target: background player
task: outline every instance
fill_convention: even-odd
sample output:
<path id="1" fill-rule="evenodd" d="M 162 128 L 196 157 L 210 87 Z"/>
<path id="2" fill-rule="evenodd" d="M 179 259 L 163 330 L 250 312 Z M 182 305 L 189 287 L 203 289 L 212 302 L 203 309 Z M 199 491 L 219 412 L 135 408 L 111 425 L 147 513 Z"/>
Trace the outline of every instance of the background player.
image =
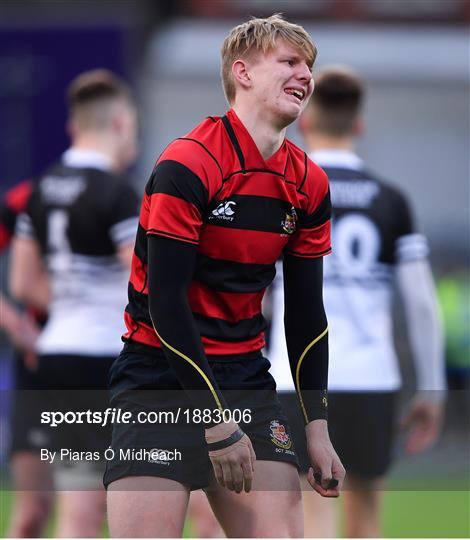
<path id="1" fill-rule="evenodd" d="M 39 424 L 36 412 L 40 406 L 40 396 L 37 390 L 37 361 L 35 346 L 40 330 L 40 326 L 43 316 L 36 310 L 30 309 L 26 311 L 19 309 L 0 293 L 1 316 L 0 326 L 6 333 L 15 349 L 13 383 L 15 391 L 13 395 L 10 429 L 11 444 L 10 449 L 10 467 L 12 483 L 15 493 L 8 533 L 8 537 L 37 537 L 41 536 L 52 506 L 52 477 L 46 464 L 40 460 L 38 449 L 37 430 Z M 3 195 L 0 205 L 0 252 L 8 247 L 13 236 L 18 215 L 25 209 L 33 187 L 32 181 L 28 180 L 19 183 L 10 189 Z M 37 290 L 47 295 L 47 283 L 36 283 Z"/>
<path id="2" fill-rule="evenodd" d="M 107 463 L 109 533 L 114 536 L 180 536 L 190 490 L 210 486 L 207 493 L 215 513 L 228 536 L 302 536 L 302 514 L 296 460 L 287 424 L 278 402 L 268 361 L 259 353 L 264 344 L 261 301 L 265 288 L 273 279 L 275 262 L 285 247 L 286 326 L 292 367 L 305 418 L 310 460 L 320 478 L 311 485 L 324 496 L 338 496 L 345 472 L 329 441 L 326 419 L 327 325 L 322 299 L 322 256 L 329 252 L 329 196 L 327 176 L 285 137 L 285 128 L 299 116 L 313 89 L 311 70 L 317 52 L 305 29 L 274 16 L 264 19 L 253 19 L 232 29 L 222 46 L 222 80 L 231 109 L 224 118 L 209 117 L 186 136 L 171 143 L 160 157 L 146 187 L 137 236 L 126 311 L 126 346 L 111 370 L 112 404 L 128 410 L 163 410 L 171 404 L 184 410 L 194 404 L 199 408 L 219 411 L 228 407 L 252 412 L 252 421 L 236 422 L 188 425 L 183 423 L 171 426 L 116 424 L 113 433 L 113 449 L 180 449 L 184 457 L 179 461 L 126 462 L 116 459 Z M 147 402 L 143 389 L 154 390 Z M 174 389 L 164 400 L 162 390 Z"/>
<path id="3" fill-rule="evenodd" d="M 122 327 L 122 310 L 125 303 L 125 285 L 130 265 L 137 220 L 138 201 L 133 191 L 120 175 L 135 160 L 137 124 L 136 111 L 127 85 L 110 71 L 94 70 L 78 76 L 68 87 L 70 148 L 62 155 L 60 162 L 50 167 L 37 182 L 24 213 L 19 217 L 11 257 L 11 290 L 21 301 L 38 305 L 36 282 L 46 273 L 50 283 L 50 302 L 45 302 L 50 316 L 37 344 L 39 359 L 38 375 L 41 387 L 49 400 L 42 410 L 98 410 L 107 407 L 106 389 L 109 366 L 121 348 L 119 334 Z M 69 490 L 59 494 L 58 536 L 100 536 L 104 515 L 104 493 L 101 486 L 101 473 L 92 470 L 93 462 L 79 462 L 76 468 L 71 464 L 57 476 L 58 486 Z M 109 443 L 107 430 L 72 425 L 50 441 L 55 449 L 62 447 L 80 451 L 104 450 Z M 51 432 L 44 431 L 44 436 L 51 438 Z"/>
<path id="4" fill-rule="evenodd" d="M 427 257 L 428 251 L 426 239 L 416 232 L 408 202 L 398 190 L 384 183 L 368 170 L 354 151 L 356 140 L 364 128 L 360 112 L 364 90 L 362 81 L 350 69 L 332 68 L 317 74 L 314 94 L 300 121 L 300 127 L 311 157 L 323 167 L 330 179 L 332 197 L 334 254 L 326 260 L 324 283 L 325 307 L 331 328 L 329 383 L 330 390 L 329 421 L 332 440 L 348 472 L 344 504 L 346 516 L 346 537 L 380 536 L 380 506 L 385 474 L 390 464 L 396 396 L 401 384 L 398 361 L 394 349 L 392 331 L 392 285 L 395 280 L 404 305 L 410 343 L 415 364 L 418 391 L 402 424 L 409 429 L 406 450 L 413 453 L 425 450 L 436 440 L 441 422 L 443 393 L 445 386 L 441 328 L 432 277 Z M 332 505 L 305 493 L 306 536 L 333 536 L 336 532 Z M 287 374 L 282 372 L 286 354 L 281 322 L 282 292 L 278 287 L 274 292 L 272 339 L 270 352 L 273 363 L 273 373 L 280 387 L 286 389 Z"/>

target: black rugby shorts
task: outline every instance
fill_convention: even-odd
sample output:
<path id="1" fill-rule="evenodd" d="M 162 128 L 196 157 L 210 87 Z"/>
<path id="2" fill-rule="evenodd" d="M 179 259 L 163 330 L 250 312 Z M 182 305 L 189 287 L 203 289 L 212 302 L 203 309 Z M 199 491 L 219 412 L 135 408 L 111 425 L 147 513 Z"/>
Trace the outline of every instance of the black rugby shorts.
<path id="1" fill-rule="evenodd" d="M 111 459 L 108 459 L 104 482 L 106 487 L 114 481 L 129 476 L 152 476 L 171 479 L 191 489 L 205 488 L 210 484 L 212 469 L 204 437 L 204 425 L 193 414 L 195 407 L 182 389 L 173 371 L 160 350 L 131 342 L 126 344 L 121 354 L 111 369 L 111 406 L 132 414 L 131 423 L 115 423 L 113 427 Z M 251 441 L 258 460 L 283 461 L 299 466 L 287 420 L 277 397 L 274 380 L 269 372 L 270 362 L 259 352 L 247 355 L 208 358 L 216 379 L 234 417 Z M 141 423 L 136 421 L 138 413 L 153 414 L 154 423 L 146 422 Z M 267 489 L 284 489 L 271 479 L 266 479 Z M 168 414 L 165 418 L 162 413 L 173 413 L 172 417 Z"/>

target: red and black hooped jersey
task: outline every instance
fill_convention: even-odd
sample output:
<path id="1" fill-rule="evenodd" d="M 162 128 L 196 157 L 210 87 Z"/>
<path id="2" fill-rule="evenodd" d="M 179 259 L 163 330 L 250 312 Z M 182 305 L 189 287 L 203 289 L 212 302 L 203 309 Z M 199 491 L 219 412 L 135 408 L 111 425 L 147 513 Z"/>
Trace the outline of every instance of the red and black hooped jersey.
<path id="1" fill-rule="evenodd" d="M 125 315 L 127 330 L 124 339 L 160 347 L 149 316 L 147 280 L 147 235 L 159 235 L 198 246 L 196 269 L 189 291 L 189 302 L 202 339 L 206 354 L 219 355 L 247 353 L 261 349 L 264 345 L 265 322 L 261 312 L 261 302 L 266 288 L 274 278 L 276 261 L 284 251 L 299 257 L 316 258 L 330 252 L 330 201 L 327 177 L 323 170 L 313 163 L 302 150 L 287 140 L 271 158 L 264 160 L 250 135 L 232 109 L 223 118 L 209 117 L 186 136 L 172 142 L 159 158 L 146 187 L 142 205 L 129 286 L 129 301 Z"/>
<path id="2" fill-rule="evenodd" d="M 7 248 L 14 233 L 17 219 L 20 214 L 25 210 L 33 188 L 33 182 L 30 180 L 24 180 L 16 185 L 5 193 L 0 202 L 0 252 Z"/>

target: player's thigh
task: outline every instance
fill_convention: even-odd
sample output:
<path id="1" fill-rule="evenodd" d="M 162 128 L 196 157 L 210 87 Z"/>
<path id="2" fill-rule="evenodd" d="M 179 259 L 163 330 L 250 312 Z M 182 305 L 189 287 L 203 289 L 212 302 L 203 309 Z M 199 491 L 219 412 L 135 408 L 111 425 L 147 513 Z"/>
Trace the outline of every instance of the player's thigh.
<path id="1" fill-rule="evenodd" d="M 274 461 L 256 461 L 252 492 L 248 493 L 243 492 L 239 494 L 230 491 L 218 485 L 213 481 L 207 495 L 216 516 L 229 537 L 303 537 L 303 521 L 302 502 L 298 472 L 295 466 L 290 463 Z M 268 478 L 275 478 L 276 482 L 272 484 L 276 489 L 267 489 L 269 485 Z"/>
<path id="2" fill-rule="evenodd" d="M 322 497 L 314 490 L 309 483 L 305 474 L 302 474 L 300 478 L 301 483 L 304 517 L 304 532 L 305 538 L 338 538 L 338 527 L 337 520 L 339 509 L 340 501 L 335 498 Z"/>
<path id="3" fill-rule="evenodd" d="M 385 488 L 385 477 L 376 477 L 368 478 L 359 476 L 355 473 L 351 473 L 346 477 L 344 485 L 344 501 L 346 509 L 351 507 L 353 514 L 359 509 L 363 508 L 369 511 L 377 510 L 380 504 L 382 498 L 382 494 Z"/>
<path id="4" fill-rule="evenodd" d="M 49 463 L 41 460 L 39 454 L 29 451 L 22 451 L 14 453 L 11 458 L 10 467 L 14 489 L 18 491 L 41 492 L 48 492 L 52 493 L 53 489 L 53 472 Z"/>
<path id="5" fill-rule="evenodd" d="M 154 477 L 139 477 L 125 477 L 112 482 L 108 485 L 107 500 L 107 509 L 110 537 L 135 537 L 139 538 L 152 537 L 181 537 L 189 498 L 189 489 L 177 482 L 166 478 Z"/>

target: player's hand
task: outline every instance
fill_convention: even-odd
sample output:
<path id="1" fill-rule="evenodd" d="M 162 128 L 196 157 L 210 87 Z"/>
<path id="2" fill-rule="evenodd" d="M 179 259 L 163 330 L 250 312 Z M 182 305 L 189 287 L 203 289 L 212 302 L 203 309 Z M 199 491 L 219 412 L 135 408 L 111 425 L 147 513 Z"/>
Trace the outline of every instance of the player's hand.
<path id="1" fill-rule="evenodd" d="M 209 451 L 209 455 L 217 481 L 221 486 L 240 494 L 243 489 L 248 493 L 251 489 L 253 480 L 254 468 L 254 464 L 256 457 L 251 442 L 246 433 L 242 438 L 233 444 L 225 448 L 218 450 Z M 238 425 L 233 422 L 228 423 L 222 423 L 210 428 L 206 429 L 205 435 L 207 443 L 213 443 L 221 441 L 227 438 L 234 433 L 238 429 Z"/>
<path id="2" fill-rule="evenodd" d="M 311 465 L 307 477 L 308 481 L 314 490 L 324 497 L 338 497 L 342 487 L 346 472 L 330 441 L 328 431 L 326 420 L 319 419 L 311 422 L 306 426 L 306 432 L 308 453 Z"/>
<path id="3" fill-rule="evenodd" d="M 37 370 L 37 357 L 35 351 L 36 342 L 40 334 L 40 330 L 38 326 L 29 314 L 23 313 L 13 319 L 8 329 L 8 334 L 15 348 L 21 350 L 24 354 L 24 361 L 26 368 L 32 371 Z"/>
<path id="4" fill-rule="evenodd" d="M 436 441 L 439 435 L 442 423 L 444 407 L 443 401 L 434 401 L 422 394 L 418 394 L 414 399 L 409 407 L 407 412 L 401 422 L 401 429 L 409 431 L 405 445 L 405 449 L 408 454 L 415 454 L 429 449 Z"/>

